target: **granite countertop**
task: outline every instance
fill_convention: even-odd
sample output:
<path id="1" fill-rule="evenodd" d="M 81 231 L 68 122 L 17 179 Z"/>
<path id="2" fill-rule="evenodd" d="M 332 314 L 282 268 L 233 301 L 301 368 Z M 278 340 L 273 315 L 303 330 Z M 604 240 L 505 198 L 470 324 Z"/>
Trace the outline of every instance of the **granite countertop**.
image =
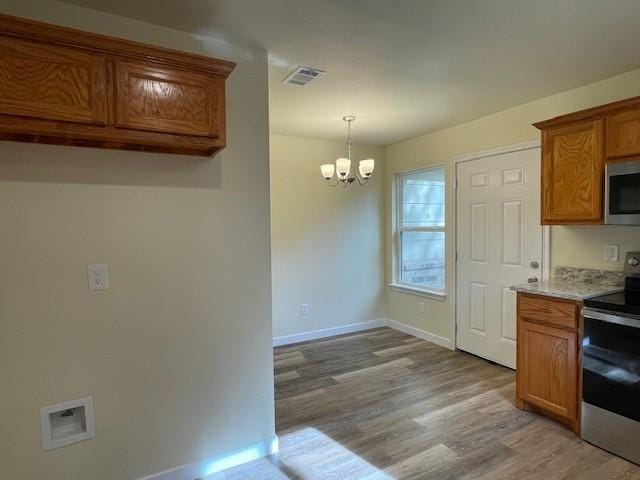
<path id="1" fill-rule="evenodd" d="M 542 295 L 581 301 L 593 297 L 623 291 L 624 273 L 602 270 L 574 268 L 570 267 L 557 267 L 554 278 L 548 281 L 522 284 L 512 286 L 511 289 L 520 292 Z"/>

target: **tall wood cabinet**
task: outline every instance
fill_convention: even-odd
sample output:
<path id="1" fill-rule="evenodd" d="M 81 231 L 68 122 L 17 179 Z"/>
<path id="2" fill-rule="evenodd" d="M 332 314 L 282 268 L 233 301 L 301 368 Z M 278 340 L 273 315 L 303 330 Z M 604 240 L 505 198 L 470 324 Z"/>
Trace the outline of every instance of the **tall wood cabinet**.
<path id="1" fill-rule="evenodd" d="M 518 293 L 517 354 L 517 404 L 519 408 L 537 410 L 565 423 L 577 434 L 580 429 L 580 366 L 579 331 L 579 303 L 575 301 Z"/>
<path id="2" fill-rule="evenodd" d="M 136 43 L 8 16 L 0 15 L 0 139 L 189 154 L 209 156 L 226 146 L 225 117 L 225 80 L 236 65 L 231 62 Z"/>
<path id="3" fill-rule="evenodd" d="M 591 224 L 602 224 L 604 217 L 604 188 L 605 166 L 607 162 L 621 161 L 632 156 L 640 155 L 640 97 L 633 98 L 565 115 L 534 124 L 542 133 L 542 186 L 541 223 L 550 225 Z"/>

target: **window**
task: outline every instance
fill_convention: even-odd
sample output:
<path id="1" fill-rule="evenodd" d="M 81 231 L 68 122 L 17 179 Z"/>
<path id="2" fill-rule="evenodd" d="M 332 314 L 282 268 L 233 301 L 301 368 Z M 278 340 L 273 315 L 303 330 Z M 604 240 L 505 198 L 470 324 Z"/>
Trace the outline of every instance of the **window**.
<path id="1" fill-rule="evenodd" d="M 445 179 L 443 167 L 436 167 L 397 175 L 397 192 L 396 261 L 397 269 L 394 284 L 400 287 L 406 287 L 440 295 L 445 295 Z"/>

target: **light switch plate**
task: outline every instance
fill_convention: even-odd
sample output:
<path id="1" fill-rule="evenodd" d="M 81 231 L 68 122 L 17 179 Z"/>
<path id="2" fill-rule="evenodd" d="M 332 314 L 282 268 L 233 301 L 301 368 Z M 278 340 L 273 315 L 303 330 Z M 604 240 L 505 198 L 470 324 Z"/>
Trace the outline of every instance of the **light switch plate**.
<path id="1" fill-rule="evenodd" d="M 89 291 L 106 290 L 109 288 L 108 270 L 108 264 L 92 264 L 88 266 L 88 287 Z"/>
<path id="2" fill-rule="evenodd" d="M 309 314 L 309 305 L 307 304 L 301 304 L 300 307 L 300 315 L 303 316 L 308 316 Z"/>
<path id="3" fill-rule="evenodd" d="M 614 262 L 618 262 L 619 260 L 619 249 L 618 245 L 612 245 L 608 244 L 606 245 L 605 246 L 604 253 L 604 257 L 606 261 Z"/>

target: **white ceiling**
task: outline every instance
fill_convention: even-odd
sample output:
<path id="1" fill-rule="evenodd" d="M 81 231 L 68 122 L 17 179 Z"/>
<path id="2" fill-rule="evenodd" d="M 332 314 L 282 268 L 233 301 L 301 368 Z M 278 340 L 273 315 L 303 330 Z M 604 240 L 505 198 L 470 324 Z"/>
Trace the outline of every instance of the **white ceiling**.
<path id="1" fill-rule="evenodd" d="M 640 0 L 163 0 L 65 0 L 72 3 L 190 32 L 214 36 L 222 34 L 235 40 L 259 45 L 270 51 L 270 94 L 271 132 L 323 138 L 342 139 L 344 135 L 343 115 L 353 114 L 359 117 L 354 125 L 354 142 L 384 145 L 466 121 L 640 67 Z M 287 86 L 280 82 L 297 64 L 325 69 L 328 74 L 305 87 Z"/>

